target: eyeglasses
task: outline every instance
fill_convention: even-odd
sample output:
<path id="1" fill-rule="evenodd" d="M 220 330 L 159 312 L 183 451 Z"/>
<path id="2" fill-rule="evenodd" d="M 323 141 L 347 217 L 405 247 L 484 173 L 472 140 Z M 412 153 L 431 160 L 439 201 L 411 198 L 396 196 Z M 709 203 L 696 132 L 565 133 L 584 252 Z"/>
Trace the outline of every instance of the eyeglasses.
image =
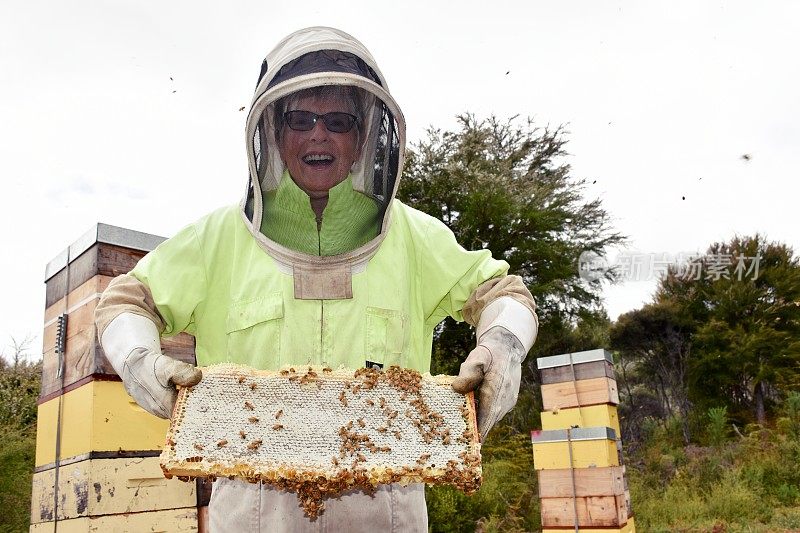
<path id="1" fill-rule="evenodd" d="M 349 132 L 358 120 L 356 116 L 343 112 L 331 112 L 320 115 L 309 111 L 297 110 L 285 112 L 284 117 L 285 122 L 292 130 L 299 131 L 309 131 L 313 129 L 316 124 L 318 119 L 322 119 L 328 131 L 336 133 L 344 133 Z"/>

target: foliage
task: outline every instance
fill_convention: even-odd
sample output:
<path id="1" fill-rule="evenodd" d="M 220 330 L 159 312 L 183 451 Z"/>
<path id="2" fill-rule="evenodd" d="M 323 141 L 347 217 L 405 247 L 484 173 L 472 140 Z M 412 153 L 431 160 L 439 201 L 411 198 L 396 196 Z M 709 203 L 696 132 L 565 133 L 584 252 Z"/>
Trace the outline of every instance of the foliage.
<path id="1" fill-rule="evenodd" d="M 41 370 L 41 363 L 32 364 L 27 360 L 26 353 L 28 342 L 18 343 L 13 341 L 13 353 L 9 361 L 0 355 L 0 424 L 11 427 L 25 428 L 35 424 L 37 409 L 36 402 L 38 398 Z"/>
<path id="2" fill-rule="evenodd" d="M 678 417 L 683 426 L 684 444 L 688 444 L 697 429 L 716 442 L 723 435 L 707 433 L 702 414 L 715 407 L 724 407 L 733 424 L 743 425 L 752 420 L 762 423 L 782 398 L 800 385 L 800 305 L 800 265 L 788 246 L 767 242 L 762 236 L 736 237 L 725 243 L 715 243 L 709 247 L 706 255 L 695 261 L 697 275 L 686 271 L 685 267 L 672 267 L 661 281 L 653 302 L 621 316 L 610 329 L 610 344 L 616 351 L 621 394 L 627 405 L 620 411 L 629 437 L 637 438 L 635 428 L 646 417 L 661 418 Z M 659 410 L 652 403 L 653 397 L 658 400 Z M 740 265 L 748 265 L 752 270 L 744 270 Z M 727 271 L 719 267 L 729 263 Z"/>
<path id="3" fill-rule="evenodd" d="M 674 268 L 662 282 L 656 297 L 659 302 L 673 302 L 696 327 L 691 339 L 692 351 L 689 385 L 690 398 L 702 406 L 725 405 L 734 418 L 742 420 L 754 419 L 760 423 L 765 421 L 767 413 L 782 396 L 800 385 L 800 305 L 800 264 L 790 248 L 783 244 L 768 242 L 760 235 L 749 237 L 736 237 L 725 243 L 716 243 L 710 246 L 706 255 L 701 261 L 704 271 L 713 272 L 713 266 L 725 257 L 737 268 L 741 259 L 758 257 L 758 272 L 744 273 L 733 268 L 719 276 L 703 276 L 698 279 L 682 277 Z"/>
<path id="4" fill-rule="evenodd" d="M 476 526 L 482 531 L 533 531 L 541 529 L 538 502 L 537 477 L 533 467 L 529 436 L 515 434 L 507 427 L 499 427 L 491 432 L 482 448 L 484 481 L 478 493 L 468 496 L 451 487 L 437 486 L 426 488 L 430 529 L 434 532 L 453 532 L 476 531 Z"/>
<path id="5" fill-rule="evenodd" d="M 611 347 L 617 350 L 618 366 L 623 370 L 622 385 L 628 402 L 637 402 L 632 390 L 637 385 L 641 385 L 657 398 L 662 412 L 681 421 L 684 444 L 690 443 L 689 413 L 691 406 L 688 393 L 688 368 L 691 351 L 691 336 L 694 326 L 675 302 L 666 300 L 646 305 L 642 308 L 622 315 L 611 328 L 609 335 Z M 634 403 L 630 408 L 635 411 L 638 406 Z"/>
<path id="6" fill-rule="evenodd" d="M 707 414 L 708 423 L 706 430 L 707 439 L 712 446 L 720 446 L 726 439 L 728 435 L 728 420 L 727 407 L 716 407 L 708 409 Z"/>
<path id="7" fill-rule="evenodd" d="M 750 432 L 712 447 L 684 446 L 663 425 L 651 425 L 642 444 L 626 461 L 637 525 L 642 531 L 757 531 L 761 532 L 796 531 L 800 526 L 800 441 L 794 433 L 777 431 L 770 426 L 760 426 L 753 424 Z M 781 407 L 784 414 L 796 413 L 799 394 L 790 403 L 788 397 Z M 721 422 L 726 419 L 724 408 L 716 408 L 712 417 Z"/>
<path id="8" fill-rule="evenodd" d="M 35 452 L 35 426 L 37 410 L 36 403 L 39 394 L 41 363 L 30 363 L 28 354 L 29 341 L 17 342 L 12 339 L 13 353 L 7 357 L 3 354 L 0 358 L 0 431 L 3 435 L 0 445 L 0 508 L 3 512 L 0 516 L 0 531 L 27 531 L 29 527 L 32 474 Z"/>
<path id="9" fill-rule="evenodd" d="M 778 422 L 784 433 L 793 439 L 800 441 L 800 392 L 792 391 L 787 396 L 784 406 L 784 417 L 779 418 Z"/>
<path id="10" fill-rule="evenodd" d="M 35 432 L 29 429 L 25 431 L 17 427 L 0 424 L 0 430 L 3 434 L 3 438 L 0 442 L 0 509 L 4 509 L 0 516 L 0 531 L 27 531 L 30 523 L 30 516 L 32 473 L 35 455 Z"/>
<path id="11" fill-rule="evenodd" d="M 610 230 L 610 216 L 602 209 L 599 199 L 583 203 L 582 192 L 585 182 L 569 177 L 569 165 L 563 163 L 566 142 L 563 129 L 537 128 L 531 120 L 519 122 L 516 117 L 503 122 L 493 116 L 481 121 L 469 113 L 458 117 L 460 130 L 443 132 L 437 129 L 429 129 L 427 138 L 414 146 L 405 168 L 398 197 L 410 205 L 440 219 L 452 229 L 459 243 L 467 249 L 491 249 L 495 256 L 506 260 L 514 273 L 521 275 L 547 316 L 565 311 L 573 312 L 599 302 L 599 283 L 588 287 L 578 278 L 577 259 L 585 251 L 601 252 L 604 247 L 619 243 L 622 237 Z"/>

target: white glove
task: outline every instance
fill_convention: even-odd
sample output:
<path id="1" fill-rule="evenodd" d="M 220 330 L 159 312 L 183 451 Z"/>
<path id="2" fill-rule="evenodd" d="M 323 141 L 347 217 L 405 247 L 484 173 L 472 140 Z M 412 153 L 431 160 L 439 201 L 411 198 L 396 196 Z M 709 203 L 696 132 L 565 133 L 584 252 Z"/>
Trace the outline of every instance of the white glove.
<path id="1" fill-rule="evenodd" d="M 502 297 L 495 300 L 485 307 L 478 324 L 476 334 L 478 343 L 461 365 L 459 374 L 452 384 L 454 390 L 463 394 L 477 389 L 477 420 L 481 441 L 485 439 L 490 429 L 515 406 L 518 396 L 521 378 L 521 364 L 535 341 L 537 330 L 536 318 L 527 307 L 510 297 Z"/>
<path id="2" fill-rule="evenodd" d="M 170 418 L 177 396 L 175 385 L 188 386 L 196 385 L 202 378 L 202 371 L 187 363 L 176 360 L 161 353 L 160 338 L 156 325 L 148 318 L 133 313 L 125 312 L 113 319 L 106 328 L 100 340 L 106 356 L 116 372 L 122 378 L 125 389 L 138 404 L 153 415 L 163 418 Z"/>

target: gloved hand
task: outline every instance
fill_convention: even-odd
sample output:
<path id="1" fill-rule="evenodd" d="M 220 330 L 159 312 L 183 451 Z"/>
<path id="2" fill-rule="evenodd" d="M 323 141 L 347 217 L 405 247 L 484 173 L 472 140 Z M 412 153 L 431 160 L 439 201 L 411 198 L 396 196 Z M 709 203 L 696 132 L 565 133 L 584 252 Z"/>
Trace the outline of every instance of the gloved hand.
<path id="1" fill-rule="evenodd" d="M 461 365 L 459 375 L 452 383 L 452 387 L 455 391 L 463 394 L 477 389 L 477 420 L 481 441 L 485 439 L 490 429 L 516 405 L 521 377 L 521 364 L 535 340 L 537 328 L 536 318 L 524 305 L 509 297 L 501 297 L 487 305 L 482 314 L 477 329 L 478 343 Z"/>
<path id="2" fill-rule="evenodd" d="M 107 358 L 123 381 L 124 387 L 131 397 L 143 408 L 154 415 L 163 418 L 170 418 L 177 396 L 175 385 L 188 386 L 196 385 L 202 378 L 201 371 L 189 364 L 172 358 L 161 353 L 159 335 L 156 325 L 148 318 L 132 313 L 125 312 L 113 319 L 102 334 L 101 344 Z"/>

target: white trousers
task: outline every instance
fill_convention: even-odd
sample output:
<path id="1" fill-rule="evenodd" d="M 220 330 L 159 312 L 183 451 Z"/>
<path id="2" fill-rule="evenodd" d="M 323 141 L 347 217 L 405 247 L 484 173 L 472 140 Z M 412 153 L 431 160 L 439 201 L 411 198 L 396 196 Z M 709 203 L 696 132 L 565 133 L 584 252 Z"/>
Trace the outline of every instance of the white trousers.
<path id="1" fill-rule="evenodd" d="M 262 532 L 279 533 L 370 532 L 427 533 L 428 521 L 423 484 L 414 484 L 404 487 L 398 484 L 380 485 L 372 496 L 356 490 L 344 492 L 340 497 L 325 499 L 325 510 L 313 522 L 305 516 L 295 493 L 279 490 L 269 485 L 253 484 L 221 477 L 215 482 L 209 506 L 210 533 L 235 533 Z"/>

